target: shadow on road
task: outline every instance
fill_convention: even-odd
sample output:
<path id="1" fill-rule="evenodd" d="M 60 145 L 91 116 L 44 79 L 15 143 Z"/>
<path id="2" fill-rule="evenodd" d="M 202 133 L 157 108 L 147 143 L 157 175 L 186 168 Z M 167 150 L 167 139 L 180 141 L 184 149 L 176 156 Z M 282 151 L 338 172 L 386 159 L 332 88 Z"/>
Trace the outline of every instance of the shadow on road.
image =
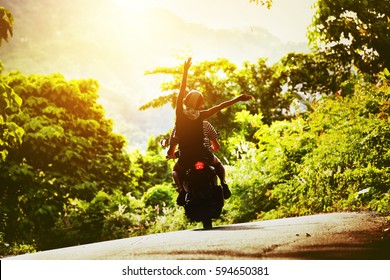
<path id="1" fill-rule="evenodd" d="M 288 224 L 281 224 L 267 225 L 267 226 L 255 224 L 254 225 L 246 224 L 241 225 L 239 224 L 233 224 L 235 225 L 221 226 L 217 226 L 210 229 L 194 229 L 194 231 L 230 231 L 251 230 L 256 230 L 260 229 L 271 230 L 272 228 L 285 227 L 294 227 L 294 225 Z M 314 222 L 312 223 L 306 223 L 306 225 L 314 225 L 319 224 L 321 223 Z"/>
<path id="2" fill-rule="evenodd" d="M 374 244 L 353 244 L 339 243 L 319 245 L 318 244 L 311 246 L 300 246 L 299 250 L 282 252 L 281 251 L 268 253 L 265 257 L 270 258 L 291 259 L 312 260 L 390 260 L 390 242 L 381 242 L 379 241 Z"/>
<path id="3" fill-rule="evenodd" d="M 264 229 L 264 227 L 258 226 L 243 225 L 243 226 L 236 225 L 234 226 L 222 226 L 214 227 L 210 229 L 194 229 L 194 231 L 234 231 L 247 230 Z"/>

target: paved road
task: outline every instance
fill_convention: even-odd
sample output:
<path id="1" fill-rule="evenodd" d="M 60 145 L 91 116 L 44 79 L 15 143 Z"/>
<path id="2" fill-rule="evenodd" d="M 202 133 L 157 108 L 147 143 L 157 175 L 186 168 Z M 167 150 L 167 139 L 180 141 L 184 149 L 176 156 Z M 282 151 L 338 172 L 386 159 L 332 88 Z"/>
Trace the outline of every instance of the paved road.
<path id="1" fill-rule="evenodd" d="M 140 259 L 167 260 L 174 259 L 195 260 L 226 259 L 335 259 L 383 259 L 390 260 L 390 225 L 386 217 L 371 213 L 332 213 L 311 216 L 264 221 L 216 227 L 211 230 L 189 230 L 144 236 L 78 246 L 18 256 L 9 259 L 25 259 L 48 260 L 54 259 L 91 260 L 119 260 Z"/>

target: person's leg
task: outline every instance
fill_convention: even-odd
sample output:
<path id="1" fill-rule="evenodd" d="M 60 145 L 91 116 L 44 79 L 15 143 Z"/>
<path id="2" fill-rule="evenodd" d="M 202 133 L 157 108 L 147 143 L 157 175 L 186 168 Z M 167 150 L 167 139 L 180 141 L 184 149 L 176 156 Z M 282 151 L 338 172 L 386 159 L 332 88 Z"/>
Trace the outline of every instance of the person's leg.
<path id="1" fill-rule="evenodd" d="M 220 180 L 223 188 L 224 198 L 226 199 L 230 198 L 231 194 L 231 192 L 226 182 L 226 174 L 225 169 L 218 157 L 214 155 L 213 164 L 213 165 Z"/>
<path id="2" fill-rule="evenodd" d="M 174 181 L 176 185 L 177 191 L 181 191 L 179 190 L 182 189 L 182 184 L 181 184 L 179 172 L 177 170 L 173 170 L 172 174 Z"/>
<path id="3" fill-rule="evenodd" d="M 176 162 L 175 166 L 174 164 L 173 173 L 172 171 L 173 178 L 177 188 L 177 190 L 179 194 L 176 203 L 180 206 L 184 206 L 185 204 L 185 196 L 186 192 L 182 184 L 180 173 L 181 168 L 178 162 Z"/>

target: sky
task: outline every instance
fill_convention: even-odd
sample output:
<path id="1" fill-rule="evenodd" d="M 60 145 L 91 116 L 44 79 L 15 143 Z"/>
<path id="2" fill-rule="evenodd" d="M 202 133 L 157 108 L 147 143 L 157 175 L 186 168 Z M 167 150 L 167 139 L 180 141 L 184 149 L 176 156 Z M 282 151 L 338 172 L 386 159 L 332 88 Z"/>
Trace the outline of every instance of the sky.
<path id="1" fill-rule="evenodd" d="M 156 7 L 163 7 L 173 12 L 187 21 L 193 23 L 201 24 L 214 29 L 245 28 L 251 28 L 251 26 L 259 26 L 264 27 L 284 42 L 302 42 L 306 41 L 306 27 L 311 21 L 314 11 L 312 7 L 316 0 L 273 0 L 273 4 L 271 9 L 249 2 L 249 0 L 149 0 L 112 0 L 114 4 L 135 11 L 143 11 L 146 9 Z"/>
<path id="2" fill-rule="evenodd" d="M 177 56 L 193 56 L 193 63 L 220 58 L 225 58 L 239 66 L 245 61 L 255 62 L 260 58 L 266 57 L 271 64 L 287 53 L 308 51 L 306 35 L 307 27 L 312 21 L 315 0 L 274 0 L 271 9 L 245 0 L 71 0 L 65 1 L 49 0 L 0 0 L 0 6 L 12 3 L 15 18 L 14 35 L 9 42 L 0 48 L 0 58 L 4 63 L 6 71 L 19 70 L 23 73 L 30 73 L 46 75 L 60 72 L 68 79 L 94 78 L 101 84 L 99 102 L 105 107 L 107 117 L 114 119 L 116 132 L 125 135 L 128 139 L 130 150 L 139 146 L 145 147 L 149 136 L 164 133 L 173 125 L 173 108 L 153 109 L 139 112 L 139 106 L 165 93 L 160 90 L 161 82 L 167 78 L 154 75 L 144 75 L 146 71 L 162 66 L 176 66 L 185 60 Z"/>

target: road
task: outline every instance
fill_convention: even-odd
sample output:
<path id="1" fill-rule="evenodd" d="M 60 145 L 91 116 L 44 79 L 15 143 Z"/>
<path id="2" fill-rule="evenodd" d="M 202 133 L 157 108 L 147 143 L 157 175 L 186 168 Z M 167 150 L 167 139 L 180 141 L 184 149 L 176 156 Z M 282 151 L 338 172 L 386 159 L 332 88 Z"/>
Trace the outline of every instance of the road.
<path id="1" fill-rule="evenodd" d="M 390 225 L 386 217 L 370 212 L 359 213 L 349 212 L 347 213 L 334 213 L 247 223 L 215 227 L 211 230 L 188 230 L 136 237 L 59 249 L 12 257 L 7 259 L 42 260 L 127 260 L 135 259 L 152 260 L 206 260 L 267 259 L 326 260 L 330 259 L 337 260 L 341 259 L 360 260 L 380 259 L 390 260 Z"/>

